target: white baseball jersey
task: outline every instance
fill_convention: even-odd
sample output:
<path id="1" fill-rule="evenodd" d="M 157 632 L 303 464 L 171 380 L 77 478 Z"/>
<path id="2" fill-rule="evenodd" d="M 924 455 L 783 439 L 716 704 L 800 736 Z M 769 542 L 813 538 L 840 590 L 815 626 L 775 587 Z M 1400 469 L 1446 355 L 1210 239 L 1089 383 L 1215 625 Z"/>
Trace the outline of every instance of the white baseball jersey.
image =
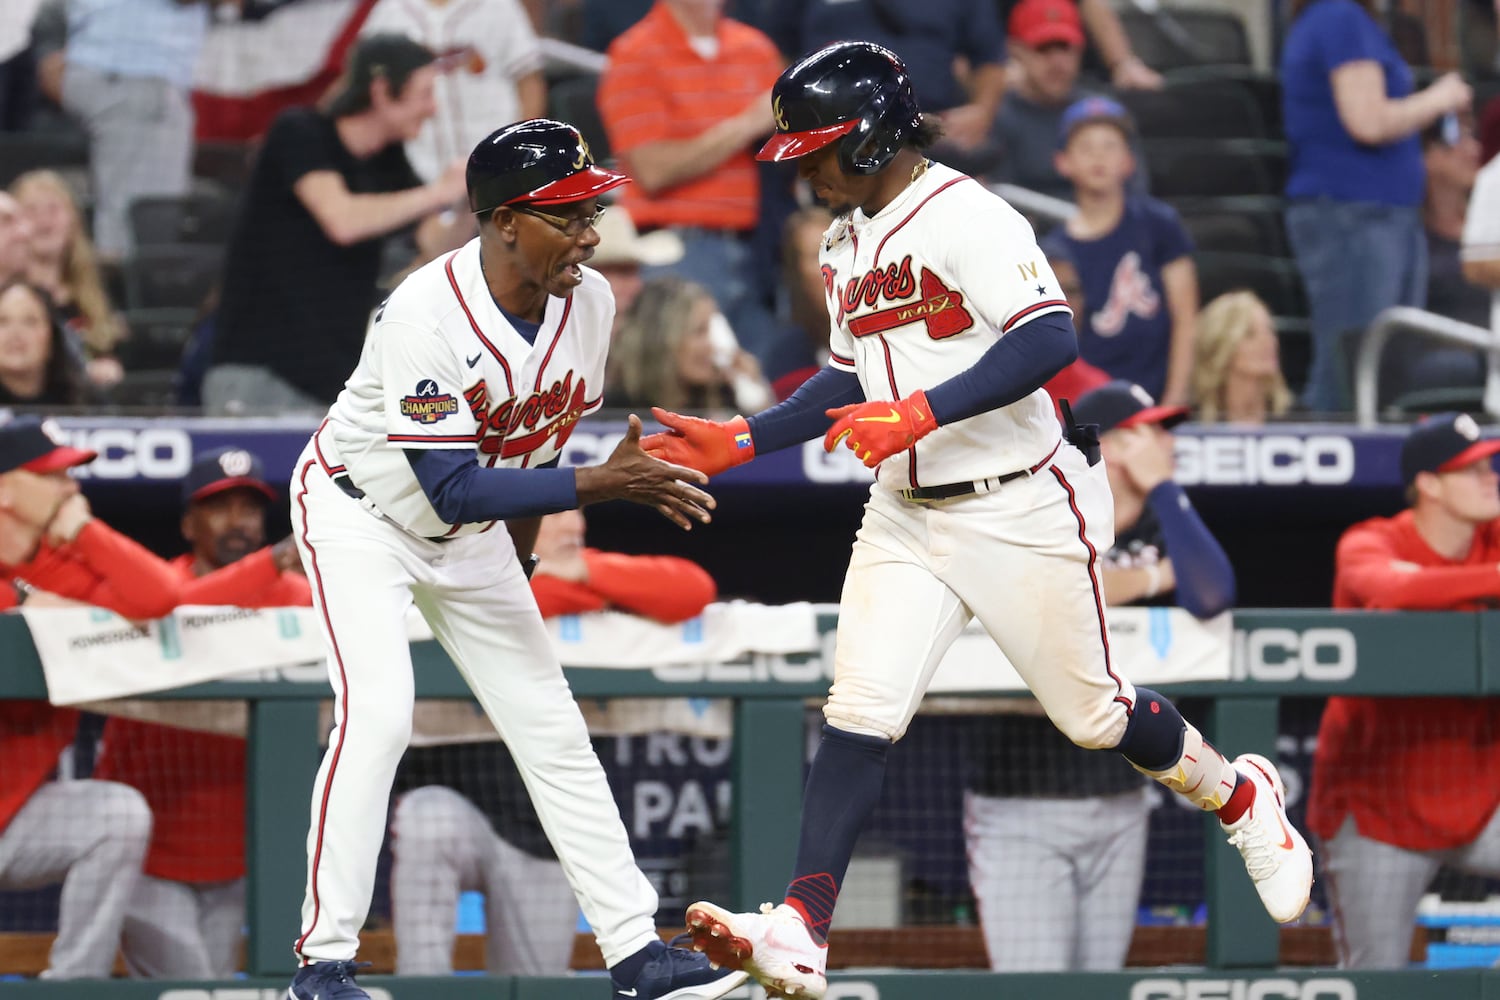
<path id="1" fill-rule="evenodd" d="M 831 365 L 858 374 L 867 400 L 898 400 L 918 390 L 929 389 L 970 367 L 1008 330 L 1050 312 L 1071 312 L 1028 223 L 1008 203 L 966 175 L 936 163 L 872 218 L 858 209 L 829 228 L 820 257 L 832 320 Z M 904 453 L 885 460 L 877 471 L 878 484 L 892 490 L 983 479 L 1031 467 L 1046 458 L 1059 443 L 1060 431 L 1051 400 L 1042 389 L 1013 404 L 938 428 Z"/>
<path id="2" fill-rule="evenodd" d="M 422 0 L 379 0 L 361 29 L 361 34 L 394 33 L 416 40 L 454 63 L 435 81 L 436 114 L 424 124 L 420 133 L 404 147 L 413 169 L 424 179 L 432 181 L 455 160 L 464 157 L 496 127 L 521 119 L 516 80 L 543 67 L 540 45 L 529 18 L 518 0 L 452 0 L 440 4 Z"/>
<path id="3" fill-rule="evenodd" d="M 534 345 L 521 337 L 494 301 L 481 274 L 478 238 L 457 251 L 431 262 L 407 278 L 377 312 L 359 362 L 315 439 L 330 475 L 344 471 L 379 512 L 412 533 L 426 538 L 487 530 L 494 522 L 453 526 L 440 520 L 402 453 L 408 449 L 473 449 L 483 466 L 535 467 L 556 458 L 581 417 L 602 406 L 605 364 L 615 303 L 607 281 L 596 271 L 582 267 L 583 281 L 568 298 L 549 298 Z"/>

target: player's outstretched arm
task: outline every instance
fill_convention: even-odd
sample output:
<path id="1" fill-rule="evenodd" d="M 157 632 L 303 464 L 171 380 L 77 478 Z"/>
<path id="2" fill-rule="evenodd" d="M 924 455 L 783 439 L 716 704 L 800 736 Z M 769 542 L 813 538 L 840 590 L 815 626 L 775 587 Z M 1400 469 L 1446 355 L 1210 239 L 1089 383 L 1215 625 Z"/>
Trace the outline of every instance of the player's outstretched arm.
<path id="1" fill-rule="evenodd" d="M 715 475 L 762 454 L 798 444 L 823 434 L 829 423 L 825 410 L 865 399 L 857 375 L 828 366 L 816 373 L 785 401 L 747 418 L 738 416 L 729 421 L 720 422 L 685 416 L 654 407 L 653 414 L 668 430 L 645 437 L 641 446 L 653 456 Z"/>
<path id="2" fill-rule="evenodd" d="M 641 439 L 642 424 L 638 416 L 630 414 L 626 435 L 602 465 L 577 468 L 575 482 L 579 507 L 610 499 L 621 499 L 650 506 L 685 530 L 690 530 L 694 522 L 709 523 L 715 502 L 712 497 L 692 484 L 706 485 L 709 476 L 697 469 L 660 460 L 643 451 Z"/>

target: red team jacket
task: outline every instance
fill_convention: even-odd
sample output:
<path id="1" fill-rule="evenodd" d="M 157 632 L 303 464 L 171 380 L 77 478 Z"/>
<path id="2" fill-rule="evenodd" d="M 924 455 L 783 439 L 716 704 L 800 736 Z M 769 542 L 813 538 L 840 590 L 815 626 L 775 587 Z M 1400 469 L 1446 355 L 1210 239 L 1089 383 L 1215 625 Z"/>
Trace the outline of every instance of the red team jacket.
<path id="1" fill-rule="evenodd" d="M 1321 721 L 1308 806 L 1308 825 L 1320 838 L 1331 838 L 1350 814 L 1362 836 L 1411 850 L 1441 850 L 1470 843 L 1484 829 L 1500 802 L 1500 783 L 1491 779 L 1500 771 L 1500 699 L 1334 697 L 1329 700 Z M 1468 557 L 1454 563 L 1437 554 L 1421 539 L 1409 510 L 1390 518 L 1373 518 L 1347 530 L 1337 548 L 1334 608 L 1470 610 L 1500 605 L 1500 520 L 1480 526 Z"/>
<path id="2" fill-rule="evenodd" d="M 179 578 L 155 555 L 96 519 L 87 523 L 73 542 L 59 548 L 44 543 L 34 559 L 18 567 L 0 567 L 0 576 L 8 582 L 19 578 L 39 589 L 108 609 L 130 619 L 153 619 L 167 614 L 178 604 Z M 80 716 L 74 710 L 57 708 L 45 702 L 0 700 L 0 831 L 8 825 L 25 803 L 51 776 L 62 750 L 73 741 Z M 0 610 L 15 607 L 15 595 L 10 587 L 0 587 Z"/>
<path id="3" fill-rule="evenodd" d="M 107 721 L 94 777 L 128 784 L 141 792 L 154 814 L 153 836 L 143 870 L 154 878 L 193 883 L 221 882 L 241 878 L 245 872 L 246 743 L 244 739 L 113 717 Z M 299 573 L 278 573 L 269 548 L 263 548 L 232 564 L 200 577 L 194 575 L 192 554 L 182 555 L 168 564 L 180 582 L 180 605 L 230 605 L 248 608 L 307 606 L 311 604 L 309 584 Z"/>

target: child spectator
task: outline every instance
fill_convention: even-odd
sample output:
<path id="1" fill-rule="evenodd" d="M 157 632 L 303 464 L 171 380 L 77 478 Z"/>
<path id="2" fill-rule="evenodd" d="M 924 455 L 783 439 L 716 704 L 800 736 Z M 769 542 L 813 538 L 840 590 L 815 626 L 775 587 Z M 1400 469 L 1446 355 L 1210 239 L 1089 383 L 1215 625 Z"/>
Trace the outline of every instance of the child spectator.
<path id="1" fill-rule="evenodd" d="M 108 299 L 92 243 L 86 233 L 77 201 L 61 176 L 51 169 L 26 172 L 14 181 L 10 189 L 31 222 L 31 259 L 27 271 L 30 281 L 47 291 L 70 334 L 74 335 L 87 359 L 86 374 L 93 385 L 104 388 L 117 384 L 125 372 L 115 356 L 116 347 L 127 331 L 122 320 Z"/>
<path id="2" fill-rule="evenodd" d="M 1279 362 L 1279 340 L 1269 310 L 1251 290 L 1237 290 L 1218 296 L 1199 314 L 1193 375 L 1193 398 L 1199 420 L 1206 423 L 1223 422 L 1250 425 L 1263 425 L 1270 418 L 1283 416 L 1293 403 Z"/>
<path id="3" fill-rule="evenodd" d="M 1198 295 L 1191 241 L 1175 211 L 1161 201 L 1129 194 L 1126 187 L 1137 166 L 1129 145 L 1135 132 L 1130 115 L 1119 103 L 1107 98 L 1089 97 L 1074 104 L 1063 114 L 1057 169 L 1073 183 L 1079 212 L 1043 241 L 1048 256 L 1063 255 L 1075 262 L 1089 310 L 1076 316 L 1081 357 L 1117 378 L 1137 383 L 1167 406 L 1185 405 L 1189 396 Z"/>
<path id="4" fill-rule="evenodd" d="M 69 348 L 64 329 L 54 316 L 51 301 L 43 290 L 23 280 L 13 280 L 0 286 L 0 405 L 71 407 L 86 403 L 81 370 Z"/>
<path id="5" fill-rule="evenodd" d="M 648 281 L 625 316 L 618 323 L 610 353 L 606 398 L 611 408 L 661 406 L 674 411 L 681 407 L 697 410 L 743 409 L 764 406 L 771 400 L 771 392 L 754 357 L 741 348 L 724 325 L 714 299 L 705 287 L 681 278 L 665 276 Z"/>

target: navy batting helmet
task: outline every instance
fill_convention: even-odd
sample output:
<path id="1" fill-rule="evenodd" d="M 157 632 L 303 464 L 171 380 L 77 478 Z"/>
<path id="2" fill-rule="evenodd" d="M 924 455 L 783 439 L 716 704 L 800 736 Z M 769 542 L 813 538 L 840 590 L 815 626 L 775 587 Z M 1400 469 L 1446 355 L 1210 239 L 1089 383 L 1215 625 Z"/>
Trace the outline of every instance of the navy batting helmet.
<path id="1" fill-rule="evenodd" d="M 839 140 L 839 162 L 845 173 L 873 174 L 888 164 L 923 119 L 906 68 L 898 56 L 883 47 L 867 41 L 837 42 L 805 57 L 781 74 L 772 91 L 776 132 L 759 151 L 757 159 L 778 161 L 800 157 Z"/>
<path id="2" fill-rule="evenodd" d="M 572 125 L 548 119 L 533 119 L 498 128 L 475 147 L 467 161 L 466 180 L 470 209 L 477 214 L 486 214 L 504 205 L 522 202 L 544 205 L 562 204 L 591 198 L 630 181 L 626 175 L 597 166 L 581 133 Z"/>

